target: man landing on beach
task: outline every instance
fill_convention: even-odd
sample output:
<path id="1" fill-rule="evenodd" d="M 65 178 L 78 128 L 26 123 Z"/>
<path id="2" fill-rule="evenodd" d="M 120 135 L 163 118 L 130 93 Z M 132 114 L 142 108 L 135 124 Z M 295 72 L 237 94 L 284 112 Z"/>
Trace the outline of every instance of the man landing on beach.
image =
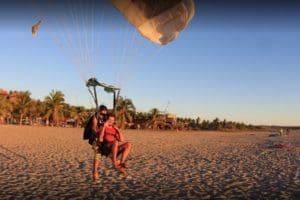
<path id="1" fill-rule="evenodd" d="M 114 115 L 109 115 L 109 116 L 103 127 L 101 127 L 100 131 L 99 142 L 101 142 L 101 151 L 102 155 L 108 156 L 112 158 L 113 167 L 120 172 L 126 175 L 125 167 L 126 169 L 127 167 L 127 163 L 125 163 L 125 161 L 130 151 L 132 146 L 131 143 L 127 142 L 122 144 L 118 144 L 124 141 L 124 137 L 123 134 L 115 124 L 115 119 Z M 117 155 L 122 154 L 120 160 L 117 160 Z"/>
<path id="2" fill-rule="evenodd" d="M 98 170 L 101 160 L 101 153 L 100 148 L 98 144 L 99 129 L 104 125 L 104 123 L 107 119 L 107 107 L 103 105 L 102 104 L 99 108 L 99 111 L 93 116 L 92 129 L 93 132 L 96 137 L 92 140 L 95 140 L 91 142 L 94 144 L 92 145 L 94 150 L 94 161 L 93 172 L 93 176 L 94 180 L 98 180 L 99 179 Z"/>

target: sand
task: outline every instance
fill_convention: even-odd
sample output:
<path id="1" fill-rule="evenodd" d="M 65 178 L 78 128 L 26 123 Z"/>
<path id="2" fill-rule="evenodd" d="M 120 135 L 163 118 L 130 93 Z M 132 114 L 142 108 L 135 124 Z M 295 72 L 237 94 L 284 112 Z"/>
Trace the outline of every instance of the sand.
<path id="1" fill-rule="evenodd" d="M 131 166 L 128 170 L 129 176 L 124 177 L 111 168 L 111 161 L 107 158 L 103 159 L 99 173 L 101 178 L 99 183 L 93 183 L 92 178 L 92 171 L 93 153 L 89 144 L 82 140 L 82 129 L 20 126 L 1 126 L 0 127 L 0 199 L 7 199 L 300 199 L 300 147 L 291 149 L 267 148 L 278 142 L 289 143 L 300 146 L 300 132 L 292 131 L 289 136 L 269 137 L 270 132 L 237 132 L 233 133 L 217 132 L 163 132 L 124 130 L 125 139 L 133 143 L 133 148 L 127 162 Z"/>

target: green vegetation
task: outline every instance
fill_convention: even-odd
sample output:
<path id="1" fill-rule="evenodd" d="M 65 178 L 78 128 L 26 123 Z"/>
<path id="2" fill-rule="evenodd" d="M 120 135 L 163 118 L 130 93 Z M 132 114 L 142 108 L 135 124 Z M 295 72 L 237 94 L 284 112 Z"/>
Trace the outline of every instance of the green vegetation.
<path id="1" fill-rule="evenodd" d="M 11 91 L 4 95 L 0 95 L 0 124 L 38 125 L 47 126 L 79 127 L 83 127 L 88 118 L 96 111 L 93 109 L 87 109 L 82 106 L 72 106 L 65 102 L 64 94 L 60 91 L 56 91 L 52 90 L 42 101 L 31 98 L 31 93 L 28 91 Z M 118 125 L 122 128 L 142 129 L 163 130 L 219 130 L 223 131 L 250 130 L 266 130 L 275 127 L 258 126 L 248 125 L 244 123 L 224 120 L 217 118 L 211 121 L 207 120 L 201 120 L 199 116 L 195 119 L 189 118 L 182 118 L 166 113 L 162 113 L 156 108 L 151 109 L 149 112 L 137 112 L 132 100 L 126 98 L 120 97 L 117 102 L 115 112 Z"/>
<path id="2" fill-rule="evenodd" d="M 49 95 L 45 97 L 43 101 L 31 98 L 31 93 L 28 91 L 10 91 L 8 95 L 0 95 L 0 124 L 40 125 L 51 126 L 64 126 L 79 127 L 83 126 L 83 124 L 94 111 L 91 109 L 87 109 L 81 106 L 73 106 L 66 103 L 64 98 L 64 94 L 60 91 L 56 91 L 52 90 Z"/>

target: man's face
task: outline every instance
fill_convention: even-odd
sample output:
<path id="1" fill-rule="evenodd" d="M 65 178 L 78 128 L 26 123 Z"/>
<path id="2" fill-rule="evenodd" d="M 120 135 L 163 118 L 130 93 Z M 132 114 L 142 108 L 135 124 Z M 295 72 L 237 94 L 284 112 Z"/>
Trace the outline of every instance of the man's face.
<path id="1" fill-rule="evenodd" d="M 107 121 L 108 125 L 110 125 L 110 126 L 114 124 L 115 120 L 116 119 L 112 116 L 110 116 Z"/>
<path id="2" fill-rule="evenodd" d="M 107 114 L 107 110 L 104 109 L 100 111 L 100 114 L 104 115 Z"/>

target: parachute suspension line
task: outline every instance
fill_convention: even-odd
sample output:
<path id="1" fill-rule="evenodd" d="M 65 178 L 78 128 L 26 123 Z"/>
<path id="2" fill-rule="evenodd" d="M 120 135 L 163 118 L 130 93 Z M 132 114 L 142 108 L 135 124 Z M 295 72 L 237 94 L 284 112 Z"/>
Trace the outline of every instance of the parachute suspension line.
<path id="1" fill-rule="evenodd" d="M 89 53 L 89 68 L 91 75 L 90 73 L 91 77 L 94 73 L 92 72 L 93 58 L 93 35 L 94 37 L 93 30 L 93 16 L 93 0 L 91 0 L 89 6 L 87 8 L 87 13 L 89 13 L 89 14 L 86 19 L 87 19 L 88 25 L 88 32 L 87 36 Z"/>
<path id="2" fill-rule="evenodd" d="M 79 16 L 74 13 L 78 13 L 77 9 L 76 11 L 76 7 L 77 3 L 74 7 L 74 4 L 73 6 L 71 0 L 68 1 L 71 9 L 70 10 L 72 19 L 72 23 L 73 25 L 76 29 L 75 34 L 73 34 L 77 36 L 77 38 L 75 36 L 75 41 L 77 40 L 78 48 L 75 49 L 78 49 L 78 54 L 80 58 L 79 61 L 80 65 L 79 63 L 81 69 L 84 69 L 84 65 L 85 65 L 84 61 L 83 52 L 82 43 L 80 27 L 79 20 Z M 71 40 L 73 38 L 72 36 Z"/>
<path id="3" fill-rule="evenodd" d="M 120 61 L 122 62 L 119 63 L 119 67 L 123 67 L 121 66 L 125 63 L 124 62 L 127 52 L 129 52 L 130 44 L 126 43 L 126 41 L 127 43 L 126 38 L 128 38 L 130 32 L 127 28 L 127 31 L 126 28 L 125 28 L 123 40 L 122 47 L 121 57 Z"/>
<path id="4" fill-rule="evenodd" d="M 61 51 L 65 56 L 69 60 L 71 60 L 72 66 L 76 68 L 80 75 L 81 79 L 85 82 L 87 78 L 86 75 L 81 67 L 81 63 L 79 62 L 82 60 L 78 60 L 75 58 L 79 57 L 77 55 L 75 40 L 72 35 L 70 28 L 68 28 L 67 23 L 68 25 L 67 18 L 68 18 L 65 14 L 63 18 L 63 16 L 58 19 L 56 15 L 55 17 L 56 33 L 56 35 L 54 35 L 54 40 L 58 45 L 61 49 Z M 62 29 L 59 27 L 63 27 Z M 51 10 L 51 8 L 48 9 Z"/>
<path id="5" fill-rule="evenodd" d="M 95 40 L 95 35 L 94 30 L 95 32 L 95 26 L 94 22 L 95 18 L 95 0 L 92 0 L 91 3 L 91 30 L 90 28 L 91 32 L 91 52 L 92 56 L 91 54 L 92 59 L 91 62 L 91 66 L 91 70 L 93 66 L 94 68 L 96 64 L 95 57 L 95 44 L 94 46 Z M 95 72 L 95 70 L 92 70 L 94 72 L 93 75 Z"/>
<path id="6" fill-rule="evenodd" d="M 82 61 L 82 65 L 81 67 L 86 69 L 88 71 L 86 56 L 86 51 L 84 43 L 84 33 L 85 29 L 83 16 L 83 10 L 84 10 L 82 6 L 81 1 L 79 1 L 78 6 L 79 6 L 76 11 L 77 14 L 78 12 L 78 15 L 76 15 L 77 19 L 78 37 L 79 44 L 80 46 L 80 50 Z M 76 10 L 76 7 L 75 8 Z"/>
<path id="7" fill-rule="evenodd" d="M 91 7 L 91 58 L 92 56 L 91 61 L 91 69 L 93 72 L 93 73 L 95 77 L 96 69 L 96 55 L 97 55 L 95 51 L 95 42 L 96 38 L 94 37 L 96 37 L 95 30 L 96 32 L 95 27 L 95 13 L 96 13 L 95 11 L 96 7 L 95 9 L 96 3 L 95 5 L 95 0 L 92 0 Z"/>
<path id="8" fill-rule="evenodd" d="M 100 59 L 101 59 L 100 55 L 101 57 L 101 51 L 102 51 L 100 47 L 101 47 L 100 43 L 101 43 L 100 39 L 101 39 L 100 35 L 101 37 L 101 26 L 99 25 L 98 24 L 99 28 L 100 31 L 97 32 L 97 36 L 96 47 L 97 50 L 98 48 L 99 52 L 94 52 L 97 53 L 99 55 Z M 104 14 L 102 11 L 101 14 L 100 23 L 103 23 L 103 18 Z M 96 69 L 96 66 L 95 67 Z"/>
<path id="9" fill-rule="evenodd" d="M 77 14 L 76 16 L 78 21 L 77 28 L 78 26 L 77 32 L 79 35 L 77 39 L 78 39 L 80 47 L 80 51 L 82 60 L 82 66 L 80 67 L 88 69 L 87 66 L 86 58 L 85 53 L 86 53 L 84 43 L 84 30 L 85 28 L 83 22 L 82 24 L 83 19 L 82 12 L 83 12 L 83 8 L 81 2 L 81 0 L 79 0 L 78 3 L 74 3 L 74 6 Z"/>
<path id="10" fill-rule="evenodd" d="M 121 72 L 123 69 L 125 57 L 128 52 L 128 37 L 130 33 L 130 30 L 135 30 L 127 27 L 129 25 L 127 21 L 122 22 L 118 24 L 119 21 L 111 19 L 113 23 L 109 23 L 113 26 L 112 28 L 117 31 L 113 31 L 118 34 L 113 34 L 115 38 L 116 39 L 113 39 L 112 57 L 112 62 L 111 62 L 114 67 L 115 71 L 114 78 L 115 82 L 117 83 L 120 78 L 121 74 Z"/>
<path id="11" fill-rule="evenodd" d="M 141 49 L 144 49 L 145 43 L 145 41 L 141 40 L 137 40 L 138 32 L 136 29 L 134 29 L 132 34 L 131 43 L 128 44 L 132 45 L 129 47 L 131 48 L 129 52 L 131 53 L 127 56 L 125 57 L 127 58 L 123 63 L 123 72 L 120 73 L 120 76 L 122 73 L 122 76 L 120 78 L 120 85 L 121 83 L 124 88 L 124 85 L 128 83 L 129 79 L 133 77 L 135 71 L 135 61 L 140 57 Z"/>
<path id="12" fill-rule="evenodd" d="M 77 48 L 75 43 L 75 39 L 74 39 L 70 29 L 67 25 L 66 16 L 65 17 L 65 18 L 61 20 L 61 23 L 63 23 L 63 32 L 61 33 L 62 39 L 62 41 L 67 41 L 65 42 L 67 45 L 65 47 L 66 52 L 70 52 L 71 49 L 71 53 L 69 53 L 68 57 L 72 62 L 79 72 L 82 79 L 85 81 L 87 80 L 87 77 L 82 67 L 82 61 L 80 58 L 78 61 L 77 56 L 78 58 L 79 54 L 77 50 L 76 52 Z"/>
<path id="13" fill-rule="evenodd" d="M 153 54 L 148 57 L 148 58 L 145 62 L 145 64 L 147 64 L 152 60 L 157 57 L 164 48 L 164 46 L 159 46 L 153 53 Z"/>
<path id="14" fill-rule="evenodd" d="M 97 16 L 98 11 L 97 9 L 97 13 L 95 10 L 95 14 L 94 16 L 95 18 L 99 18 L 99 23 L 98 20 L 96 20 L 94 22 L 95 32 L 93 45 L 94 45 L 93 49 L 94 59 L 94 69 L 96 77 L 98 72 L 97 68 L 98 69 L 101 69 L 99 65 L 102 63 L 98 61 L 101 61 L 102 59 L 102 53 L 103 51 L 101 41 L 102 33 L 101 28 L 102 30 L 102 25 L 104 16 L 104 12 L 102 12 L 103 9 L 101 5 L 98 9 L 99 9 L 100 16 Z M 95 1 L 95 7 L 97 7 L 97 1 Z"/>
<path id="15" fill-rule="evenodd" d="M 88 43 L 89 55 L 89 70 L 91 74 L 89 75 L 94 76 L 94 71 L 92 70 L 92 66 L 96 65 L 94 63 L 95 54 L 93 53 L 94 51 L 94 0 L 91 0 L 91 1 L 88 8 L 87 6 L 87 13 L 91 14 L 87 17 L 88 27 L 88 32 L 89 34 L 87 36 Z"/>
<path id="16" fill-rule="evenodd" d="M 56 15 L 54 16 L 55 20 L 56 18 L 55 23 L 50 21 L 50 19 L 48 20 L 46 12 L 47 10 L 51 12 L 51 10 L 55 10 L 54 6 L 54 2 L 50 0 L 48 0 L 47 7 L 49 9 L 45 10 L 43 9 L 47 9 L 42 6 L 39 6 L 38 3 L 40 2 L 33 0 L 32 1 L 32 6 L 36 13 L 38 13 L 39 17 L 39 18 L 42 22 L 44 24 L 48 27 L 51 27 L 51 23 L 54 26 L 56 26 L 56 28 L 54 27 L 56 31 L 49 31 L 52 39 L 59 48 L 64 56 L 64 57 L 73 61 L 74 60 L 69 57 L 71 56 L 66 53 L 67 49 L 68 51 L 67 47 L 63 45 L 63 39 L 61 39 L 58 37 L 60 28 L 58 27 L 62 27 L 58 24 L 58 21 L 64 22 L 62 21 L 64 20 L 58 20 L 58 19 Z M 80 72 L 80 76 L 84 82 L 86 79 L 82 70 L 78 70 Z M 73 64 L 74 64 L 77 66 L 78 63 L 74 62 Z M 66 25 L 64 25 L 64 29 L 66 30 Z M 74 44 L 72 48 L 74 51 Z M 37 6 L 37 7 L 35 6 L 36 4 Z M 47 13 L 50 14 L 52 13 Z"/>
<path id="17" fill-rule="evenodd" d="M 98 100 L 97 95 L 96 86 L 93 86 L 94 94 L 95 102 L 96 106 L 96 110 L 98 107 Z"/>
<path id="18" fill-rule="evenodd" d="M 120 51 L 120 38 L 124 38 L 123 33 L 124 35 L 124 31 L 123 28 L 120 28 L 120 29 L 116 31 L 112 34 L 114 38 L 112 39 L 113 41 L 113 46 L 111 50 L 112 52 L 111 59 L 111 63 L 114 70 L 114 80 L 117 80 L 118 76 L 119 66 L 121 61 L 121 57 L 117 55 Z M 113 28 L 113 31 L 116 27 L 113 26 L 113 24 L 112 24 Z"/>
<path id="19" fill-rule="evenodd" d="M 120 49 L 119 53 L 120 55 L 113 54 L 119 58 L 117 59 L 113 59 L 113 61 L 120 61 L 116 64 L 115 64 L 118 68 L 115 76 L 116 84 L 123 87 L 124 86 L 124 82 L 126 82 L 126 77 L 130 76 L 132 73 L 131 74 L 132 67 L 131 65 L 137 56 L 137 51 L 141 45 L 141 44 L 136 42 L 136 39 L 138 35 L 137 30 L 132 28 L 128 27 L 128 22 L 124 22 L 125 28 L 122 28 L 123 32 L 117 31 L 123 34 L 118 37 L 122 40 L 118 43 L 122 45 L 120 48 L 114 48 L 116 49 Z"/>
<path id="20" fill-rule="evenodd" d="M 126 30 L 126 27 L 122 33 L 122 36 L 120 38 L 124 40 L 122 41 L 120 41 L 121 46 L 120 51 L 120 56 L 116 55 L 114 56 L 118 56 L 119 59 L 114 59 L 119 61 L 117 65 L 116 64 L 117 68 L 117 72 L 120 72 L 118 73 L 116 74 L 120 76 L 120 73 L 122 70 L 123 65 L 124 67 L 124 62 L 126 54 L 127 51 L 128 53 L 128 48 L 126 42 L 126 38 L 128 38 L 128 30 Z M 120 78 L 119 76 L 118 78 Z"/>
<path id="21" fill-rule="evenodd" d="M 116 109 L 116 106 L 118 102 L 120 90 L 118 90 L 116 94 L 116 91 L 113 92 L 113 110 L 115 113 Z"/>
<path id="22" fill-rule="evenodd" d="M 100 57 L 101 55 L 101 50 L 100 46 L 101 48 L 100 41 L 101 37 L 99 36 L 101 36 L 101 24 L 103 24 L 104 13 L 104 9 L 102 7 L 101 9 L 101 13 L 100 22 L 98 26 L 99 26 L 99 30 L 100 30 L 98 33 L 97 31 L 97 37 L 95 36 L 97 38 L 96 41 L 97 39 L 96 43 L 95 54 L 99 54 Z M 96 64 L 96 60 L 97 56 L 95 56 L 95 72 L 97 67 Z M 96 52 L 96 50 L 99 50 L 99 52 Z"/>
<path id="23" fill-rule="evenodd" d="M 72 29 L 71 31 L 67 30 L 67 41 L 69 42 L 71 49 L 74 53 L 74 57 L 75 63 L 81 73 L 85 74 L 84 81 L 88 80 L 86 76 L 87 74 L 86 62 L 84 61 L 82 43 L 82 39 L 80 33 L 80 31 L 79 16 L 74 13 L 78 13 L 75 6 L 73 6 L 70 0 L 68 2 L 68 9 L 71 11 L 69 12 L 71 16 L 72 24 L 76 29 L 74 34 L 71 33 Z M 64 28 L 67 29 L 67 27 L 65 24 Z M 83 73 L 84 70 L 86 73 Z"/>
<path id="24" fill-rule="evenodd" d="M 69 42 L 70 46 L 69 48 L 72 48 L 74 53 L 72 54 L 74 54 L 74 58 L 71 58 L 72 57 L 71 55 L 69 56 L 70 58 L 74 65 L 74 67 L 76 67 L 80 74 L 83 80 L 85 81 L 87 80 L 87 76 L 83 69 L 82 64 L 82 60 L 75 59 L 78 57 L 75 55 L 79 53 L 77 52 L 76 51 L 76 45 L 75 45 L 73 40 L 72 37 L 73 37 L 71 33 L 68 30 L 67 32 L 67 41 Z"/>
<path id="25" fill-rule="evenodd" d="M 83 31 L 83 36 L 82 40 L 84 47 L 83 45 L 84 51 L 84 55 L 85 63 L 87 70 L 90 74 L 91 77 L 90 64 L 90 56 L 88 38 L 88 23 L 87 25 L 88 19 L 88 7 L 89 3 L 86 4 L 82 3 L 81 4 L 81 15 L 82 13 L 81 19 L 83 20 L 81 20 Z"/>
<path id="26" fill-rule="evenodd" d="M 123 61 L 125 62 L 121 63 L 126 66 L 124 67 L 127 67 L 128 61 L 131 58 L 135 55 L 136 55 L 136 52 L 132 51 L 134 50 L 133 48 L 135 47 L 136 49 L 139 45 L 138 46 L 136 42 L 135 44 L 135 41 L 137 33 L 135 29 L 131 29 L 131 33 L 129 33 L 131 37 L 128 44 L 123 46 L 127 47 L 126 48 L 126 50 L 123 55 Z M 126 56 L 125 53 L 125 52 L 128 52 Z"/>
<path id="27" fill-rule="evenodd" d="M 86 1 L 82 1 L 82 9 L 81 15 L 82 13 L 81 21 L 83 28 L 83 38 L 85 58 L 86 63 L 85 63 L 87 70 L 90 74 L 90 78 L 93 74 L 91 68 L 92 65 L 94 65 L 93 62 L 93 58 L 94 58 L 92 54 L 94 50 L 94 45 L 93 47 L 94 41 L 94 9 L 95 11 L 94 4 L 94 0 L 89 0 L 89 2 L 85 4 L 83 2 L 85 2 Z M 84 7 L 85 5 L 85 9 Z"/>
<path id="28" fill-rule="evenodd" d="M 98 100 L 97 95 L 96 86 L 93 86 L 93 90 L 92 92 L 89 86 L 88 89 L 88 90 L 92 98 L 93 99 L 96 106 L 96 110 L 98 107 Z"/>
<path id="29" fill-rule="evenodd" d="M 111 26 L 112 30 L 116 30 L 115 32 L 118 34 L 112 34 L 114 38 L 113 39 L 112 55 L 111 56 L 112 61 L 111 62 L 115 70 L 115 79 L 116 79 L 118 74 L 120 62 L 121 62 L 121 58 L 118 54 L 120 50 L 120 48 L 118 48 L 121 42 L 117 40 L 119 39 L 117 38 L 123 38 L 124 40 L 124 29 L 120 27 L 118 31 L 115 22 L 116 21 L 111 21 L 110 23 L 112 27 Z"/>
<path id="30" fill-rule="evenodd" d="M 125 76 L 122 84 L 123 86 L 129 82 L 130 78 L 134 77 L 137 72 L 138 74 L 138 69 L 136 69 L 141 67 L 133 64 L 135 59 L 134 60 L 133 56 L 131 60 L 128 60 L 127 66 L 131 67 L 129 73 L 125 73 L 128 75 L 126 76 Z M 159 47 L 155 47 L 155 50 L 149 54 L 148 53 L 146 60 L 145 58 L 142 63 L 144 67 L 145 66 L 147 65 L 159 55 L 163 48 L 163 46 L 159 45 Z M 147 46 L 151 46 L 150 45 L 147 40 L 146 42 L 148 43 L 143 42 L 140 40 L 141 45 L 136 45 L 135 52 L 136 57 L 140 57 L 142 51 L 140 50 L 146 49 Z"/>
<path id="31" fill-rule="evenodd" d="M 131 72 L 132 66 L 130 65 L 134 63 L 129 61 L 133 61 L 137 54 L 137 49 L 139 49 L 140 45 L 141 44 L 136 43 L 137 30 L 133 29 L 131 35 L 130 42 L 126 45 L 128 45 L 127 50 L 127 54 L 125 58 L 123 53 L 123 58 L 120 69 L 119 74 L 118 81 L 120 85 L 124 86 L 124 78 L 126 79 L 126 74 L 127 76 L 132 73 Z"/>

